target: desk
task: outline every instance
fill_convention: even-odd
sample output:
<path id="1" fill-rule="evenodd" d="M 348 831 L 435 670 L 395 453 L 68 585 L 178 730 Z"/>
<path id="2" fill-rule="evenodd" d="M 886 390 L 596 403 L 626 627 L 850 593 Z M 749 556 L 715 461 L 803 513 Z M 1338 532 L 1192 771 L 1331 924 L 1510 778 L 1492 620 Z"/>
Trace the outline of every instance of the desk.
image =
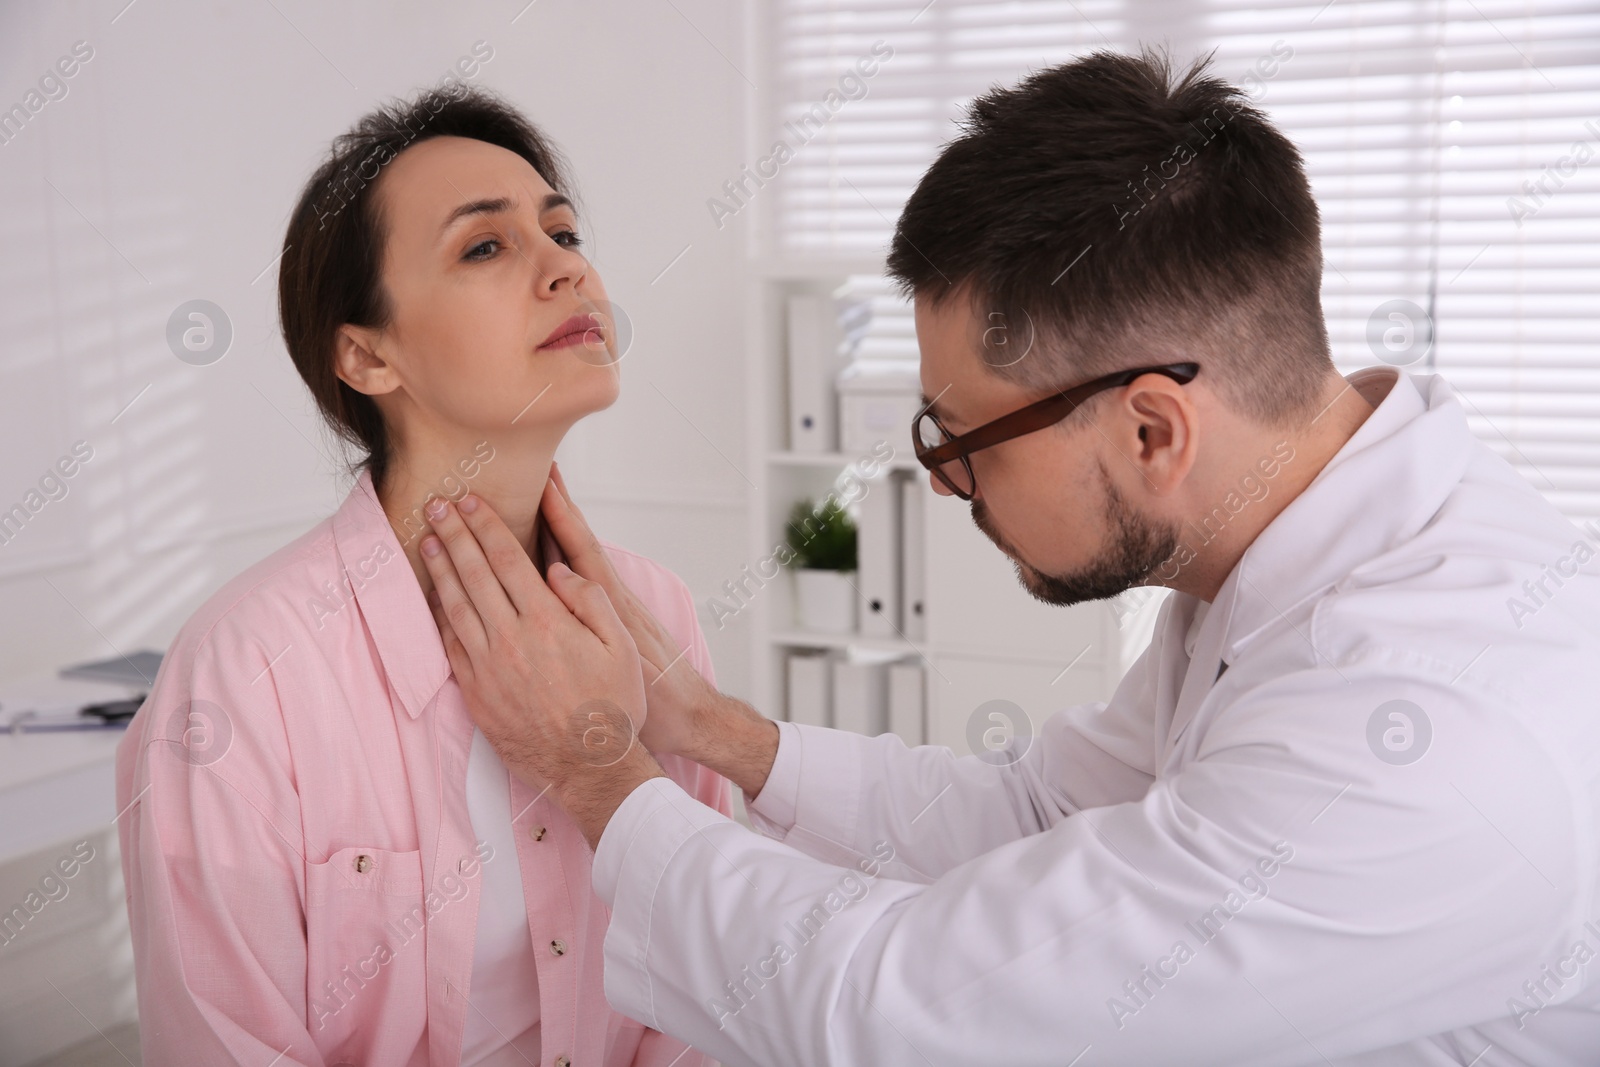
<path id="1" fill-rule="evenodd" d="M 114 761 L 116 748 L 125 733 L 125 727 L 105 727 L 81 731 L 17 732 L 0 731 L 0 864 L 64 841 L 75 840 L 107 830 L 118 813 L 114 793 Z M 51 704 L 80 700 L 85 703 L 127 698 L 140 692 L 117 685 L 44 676 L 10 683 L 0 688 L 0 717 L 9 709 L 36 703 Z"/>
<path id="2" fill-rule="evenodd" d="M 112 1053 L 98 1033 L 136 1021 L 134 970 L 115 827 L 114 757 L 125 727 L 104 727 L 82 731 L 0 732 L 0 892 L 0 911 L 16 907 L 74 842 L 89 840 L 96 855 L 70 882 L 70 893 L 37 914 L 16 939 L 0 948 L 0 1065 L 31 1062 L 89 1040 L 99 1052 Z M 0 684 L 0 723 L 15 709 L 122 699 L 138 693 L 118 685 L 45 676 Z"/>

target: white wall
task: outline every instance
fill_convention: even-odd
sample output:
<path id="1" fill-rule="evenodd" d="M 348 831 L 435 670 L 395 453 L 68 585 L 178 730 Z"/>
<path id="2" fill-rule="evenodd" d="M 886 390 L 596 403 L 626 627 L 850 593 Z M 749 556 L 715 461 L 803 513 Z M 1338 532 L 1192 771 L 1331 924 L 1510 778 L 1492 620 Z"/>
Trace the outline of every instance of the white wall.
<path id="1" fill-rule="evenodd" d="M 82 438 L 95 450 L 63 501 L 48 504 L 0 554 L 5 639 L 0 642 L 0 679 L 140 646 L 163 647 L 189 612 L 224 580 L 335 509 L 345 490 L 334 452 L 277 335 L 273 265 L 292 200 L 328 141 L 378 100 L 431 84 L 479 38 L 495 49 L 477 80 L 507 93 L 566 150 L 573 162 L 597 267 L 637 327 L 619 404 L 579 427 L 562 455 L 574 491 L 606 534 L 679 570 L 702 600 L 743 545 L 743 478 L 723 458 L 743 452 L 742 306 L 731 297 L 742 268 L 741 223 L 716 231 L 703 203 L 741 163 L 746 81 L 735 67 L 744 39 L 738 0 L 567 2 L 523 2 L 391 6 L 375 4 L 137 2 L 98 3 L 0 4 L 0 107 L 10 107 L 79 39 L 95 54 L 10 143 L 0 144 L 0 404 L 0 509 L 21 501 L 45 470 Z M 197 296 L 217 302 L 231 318 L 236 336 L 226 357 L 208 368 L 185 365 L 168 351 L 163 330 L 173 308 Z M 737 690 L 745 673 L 743 647 L 714 647 L 722 677 Z"/>
<path id="2" fill-rule="evenodd" d="M 632 317 L 637 338 L 624 363 L 623 399 L 579 427 L 561 454 L 569 482 L 600 532 L 677 570 L 702 602 L 744 557 L 746 522 L 743 465 L 745 312 L 737 293 L 744 269 L 744 220 L 717 231 L 704 204 L 743 162 L 748 83 L 741 71 L 746 15 L 740 0 L 558 0 L 417 4 L 149 0 L 38 4 L 0 0 L 0 110 L 17 103 L 76 41 L 87 41 L 94 55 L 0 152 L 0 511 L 11 508 L 77 440 L 89 441 L 94 456 L 0 553 L 0 682 L 142 647 L 163 648 L 194 608 L 227 579 L 335 510 L 347 486 L 337 454 L 284 350 L 276 325 L 274 261 L 295 196 L 329 140 L 381 99 L 430 85 L 480 38 L 495 50 L 478 81 L 508 94 L 563 147 L 573 164 L 592 254 L 612 296 Z M 220 304 L 235 329 L 231 351 L 211 367 L 187 366 L 168 350 L 164 329 L 174 307 L 196 297 Z M 750 675 L 744 633 L 709 633 L 722 686 L 743 693 Z M 37 983 L 42 963 L 102 951 L 64 925 L 60 952 L 29 952 L 29 979 Z M 63 1019 L 37 1018 L 36 1025 L 88 1028 L 63 1007 Z"/>

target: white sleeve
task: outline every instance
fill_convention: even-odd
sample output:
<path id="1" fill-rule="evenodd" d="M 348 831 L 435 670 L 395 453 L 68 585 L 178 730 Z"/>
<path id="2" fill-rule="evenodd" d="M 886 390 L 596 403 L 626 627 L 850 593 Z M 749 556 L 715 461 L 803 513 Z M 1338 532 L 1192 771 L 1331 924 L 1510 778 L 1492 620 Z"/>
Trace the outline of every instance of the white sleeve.
<path id="1" fill-rule="evenodd" d="M 594 856 L 594 888 L 614 910 L 605 945 L 606 994 L 615 1008 L 734 1065 L 821 1067 L 850 1064 L 1064 1066 L 1092 1047 L 1088 1064 L 1311 1064 L 1504 1015 L 1506 1000 L 1580 909 L 1581 869 L 1595 850 L 1583 841 L 1572 784 L 1520 734 L 1461 692 L 1403 682 L 1361 683 L 1310 670 L 1227 708 L 1228 727 L 1211 726 L 1204 752 L 1177 774 L 1157 780 L 1142 798 L 1058 818 L 1050 829 L 1001 845 L 923 885 L 886 876 L 898 850 L 885 841 L 852 866 L 830 866 L 738 826 L 659 777 L 639 787 L 616 812 Z M 1395 697 L 1428 703 L 1435 727 L 1434 748 L 1420 764 L 1395 768 L 1373 757 L 1363 732 L 1372 708 Z M 1515 827 L 1515 851 L 1495 827 Z"/>
<path id="2" fill-rule="evenodd" d="M 990 756 L 957 755 L 949 748 L 931 745 L 909 748 L 892 733 L 875 737 L 779 721 L 780 741 L 776 758 L 759 796 L 745 803 L 753 827 L 816 858 L 849 865 L 880 841 L 892 845 L 897 858 L 890 875 L 925 882 L 1002 844 L 1048 829 L 1073 812 L 1141 798 L 1154 780 L 1152 657 L 1148 649 L 1125 678 L 1111 705 L 1087 704 L 1066 709 L 1047 720 L 1039 733 Z"/>

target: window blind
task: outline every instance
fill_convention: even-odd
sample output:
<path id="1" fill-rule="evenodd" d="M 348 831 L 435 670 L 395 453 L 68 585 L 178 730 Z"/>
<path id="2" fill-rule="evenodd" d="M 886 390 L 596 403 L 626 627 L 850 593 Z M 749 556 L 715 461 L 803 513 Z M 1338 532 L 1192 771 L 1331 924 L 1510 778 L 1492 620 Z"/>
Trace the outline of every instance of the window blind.
<path id="1" fill-rule="evenodd" d="M 1600 517 L 1600 7 L 1589 0 L 1412 0 L 1255 3 L 1116 0 L 1015 0 L 1011 2 L 778 0 L 769 21 L 771 123 L 778 129 L 824 100 L 849 65 L 879 42 L 894 50 L 784 167 L 763 232 L 767 255 L 784 262 L 880 260 L 902 203 L 970 100 L 988 87 L 1105 46 L 1130 51 L 1141 43 L 1166 44 L 1178 65 L 1215 48 L 1214 73 L 1247 88 L 1257 103 L 1301 149 L 1322 214 L 1325 261 L 1323 299 L 1335 359 L 1342 373 L 1379 363 L 1442 373 L 1460 393 L 1473 431 L 1575 521 Z M 851 284 L 874 299 L 876 318 L 862 354 L 916 358 L 909 312 L 880 278 L 863 272 Z"/>

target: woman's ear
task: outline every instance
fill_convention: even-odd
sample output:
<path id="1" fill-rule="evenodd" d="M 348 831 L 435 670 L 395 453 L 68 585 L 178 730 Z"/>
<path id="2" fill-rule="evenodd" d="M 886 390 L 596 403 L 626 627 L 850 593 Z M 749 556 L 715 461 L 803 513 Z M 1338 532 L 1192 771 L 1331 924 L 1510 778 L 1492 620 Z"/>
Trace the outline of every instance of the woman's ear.
<path id="1" fill-rule="evenodd" d="M 352 388 L 366 395 L 380 395 L 393 391 L 402 383 L 394 368 L 377 353 L 377 331 L 346 324 L 338 328 L 335 339 L 334 366 L 336 375 Z"/>

